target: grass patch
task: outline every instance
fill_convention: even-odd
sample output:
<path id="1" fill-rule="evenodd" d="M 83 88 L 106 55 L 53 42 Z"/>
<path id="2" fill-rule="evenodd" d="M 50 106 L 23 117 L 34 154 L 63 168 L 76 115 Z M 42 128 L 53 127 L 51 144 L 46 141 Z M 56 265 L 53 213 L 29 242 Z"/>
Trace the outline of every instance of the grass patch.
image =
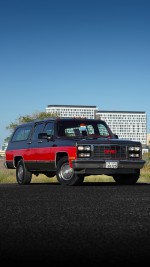
<path id="1" fill-rule="evenodd" d="M 6 171 L 0 170 L 0 183 L 15 183 L 16 181 L 15 174 L 14 170 L 8 171 Z"/>
<path id="2" fill-rule="evenodd" d="M 17 183 L 16 178 L 16 170 L 14 169 L 6 169 L 3 164 L 4 163 L 4 159 L 0 159 L 0 183 Z M 113 177 L 104 175 L 91 175 L 86 177 L 85 176 L 84 182 L 114 182 L 114 181 Z M 138 181 L 140 183 L 149 183 L 150 181 L 150 161 L 148 160 L 146 160 L 146 162 L 145 166 L 141 169 L 141 173 L 140 177 Z M 41 174 L 38 176 L 32 175 L 32 178 L 31 183 L 58 183 L 56 176 L 49 178 L 46 176 Z"/>
<path id="3" fill-rule="evenodd" d="M 114 182 L 114 181 L 113 177 L 104 175 L 91 175 L 86 177 L 85 176 L 84 182 Z"/>
<path id="4" fill-rule="evenodd" d="M 0 170 L 0 183 L 17 183 L 16 179 L 15 170 L 7 170 L 4 172 Z M 115 182 L 113 178 L 114 177 L 103 175 L 93 175 L 85 177 L 84 182 Z M 32 175 L 32 178 L 31 183 L 58 183 L 56 176 L 52 177 L 53 178 L 49 178 L 46 176 L 41 174 L 38 176 Z M 146 183 L 150 182 L 150 173 L 144 172 L 142 172 L 138 181 L 140 183 Z"/>

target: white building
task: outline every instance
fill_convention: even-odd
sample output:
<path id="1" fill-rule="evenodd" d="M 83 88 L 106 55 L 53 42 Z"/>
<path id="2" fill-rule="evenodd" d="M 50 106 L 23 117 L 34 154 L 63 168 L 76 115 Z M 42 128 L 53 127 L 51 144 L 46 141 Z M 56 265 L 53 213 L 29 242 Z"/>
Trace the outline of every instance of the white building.
<path id="1" fill-rule="evenodd" d="M 147 117 L 145 112 L 135 111 L 104 111 L 100 110 L 96 113 L 96 117 L 106 121 L 113 133 L 117 134 L 119 138 L 124 139 L 135 140 L 139 141 L 143 144 L 141 145 L 146 145 L 147 143 Z"/>
<path id="2" fill-rule="evenodd" d="M 2 149 L 0 149 L 0 156 L 5 156 L 5 154 L 8 144 L 9 143 L 5 142 L 2 147 Z"/>
<path id="3" fill-rule="evenodd" d="M 8 142 L 4 142 L 3 147 L 2 145 L 2 150 L 5 151 L 6 151 L 8 144 Z"/>
<path id="4" fill-rule="evenodd" d="M 46 112 L 48 112 L 52 114 L 55 114 L 60 117 L 85 117 L 90 119 L 91 118 L 95 118 L 95 115 L 97 110 L 96 106 L 92 106 L 76 105 L 48 105 L 46 108 Z"/>

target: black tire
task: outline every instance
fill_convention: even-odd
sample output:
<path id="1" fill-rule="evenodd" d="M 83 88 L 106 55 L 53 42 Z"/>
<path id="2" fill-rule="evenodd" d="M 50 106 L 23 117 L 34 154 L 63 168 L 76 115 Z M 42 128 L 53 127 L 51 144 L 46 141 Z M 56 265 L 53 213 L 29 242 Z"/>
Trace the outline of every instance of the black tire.
<path id="1" fill-rule="evenodd" d="M 19 160 L 17 165 L 16 172 L 16 178 L 19 185 L 25 185 L 30 184 L 32 177 L 32 173 L 27 170 L 25 166 L 24 162 L 21 158 L 21 160 Z"/>
<path id="2" fill-rule="evenodd" d="M 84 177 L 83 175 L 79 175 L 75 174 L 73 169 L 72 168 L 71 169 L 68 161 L 68 157 L 67 156 L 62 158 L 61 158 L 58 163 L 57 166 L 56 172 L 56 176 L 58 181 L 61 185 L 81 185 L 83 183 Z"/>
<path id="3" fill-rule="evenodd" d="M 122 185 L 132 185 L 136 183 L 139 178 L 140 174 L 140 172 L 138 169 L 137 173 L 129 174 L 117 174 L 113 176 L 114 179 L 117 184 Z"/>

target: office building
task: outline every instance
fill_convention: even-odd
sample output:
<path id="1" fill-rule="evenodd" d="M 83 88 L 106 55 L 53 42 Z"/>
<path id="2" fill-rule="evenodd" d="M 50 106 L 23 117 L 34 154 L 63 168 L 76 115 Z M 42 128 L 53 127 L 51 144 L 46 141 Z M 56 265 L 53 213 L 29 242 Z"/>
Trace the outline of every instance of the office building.
<path id="1" fill-rule="evenodd" d="M 48 113 L 54 114 L 60 117 L 85 117 L 91 119 L 95 118 L 95 115 L 97 110 L 96 106 L 92 106 L 76 105 L 48 105 L 46 108 L 46 112 L 50 112 Z"/>
<path id="2" fill-rule="evenodd" d="M 96 113 L 96 117 L 106 121 L 109 126 L 113 132 L 113 133 L 117 134 L 119 138 L 124 139 L 135 140 L 139 141 L 143 144 L 141 145 L 146 145 L 147 143 L 147 117 L 145 112 L 135 111 L 106 111 L 100 110 Z"/>

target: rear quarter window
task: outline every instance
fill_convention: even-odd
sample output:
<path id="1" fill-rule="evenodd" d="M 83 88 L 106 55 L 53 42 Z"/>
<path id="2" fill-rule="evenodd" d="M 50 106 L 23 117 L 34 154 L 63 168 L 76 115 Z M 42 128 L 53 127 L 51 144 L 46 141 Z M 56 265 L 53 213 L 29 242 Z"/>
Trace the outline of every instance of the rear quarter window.
<path id="1" fill-rule="evenodd" d="M 11 139 L 12 142 L 18 141 L 22 141 L 27 140 L 30 134 L 31 130 L 32 127 L 30 126 L 27 126 L 18 128 L 17 129 L 12 137 L 12 141 Z"/>

